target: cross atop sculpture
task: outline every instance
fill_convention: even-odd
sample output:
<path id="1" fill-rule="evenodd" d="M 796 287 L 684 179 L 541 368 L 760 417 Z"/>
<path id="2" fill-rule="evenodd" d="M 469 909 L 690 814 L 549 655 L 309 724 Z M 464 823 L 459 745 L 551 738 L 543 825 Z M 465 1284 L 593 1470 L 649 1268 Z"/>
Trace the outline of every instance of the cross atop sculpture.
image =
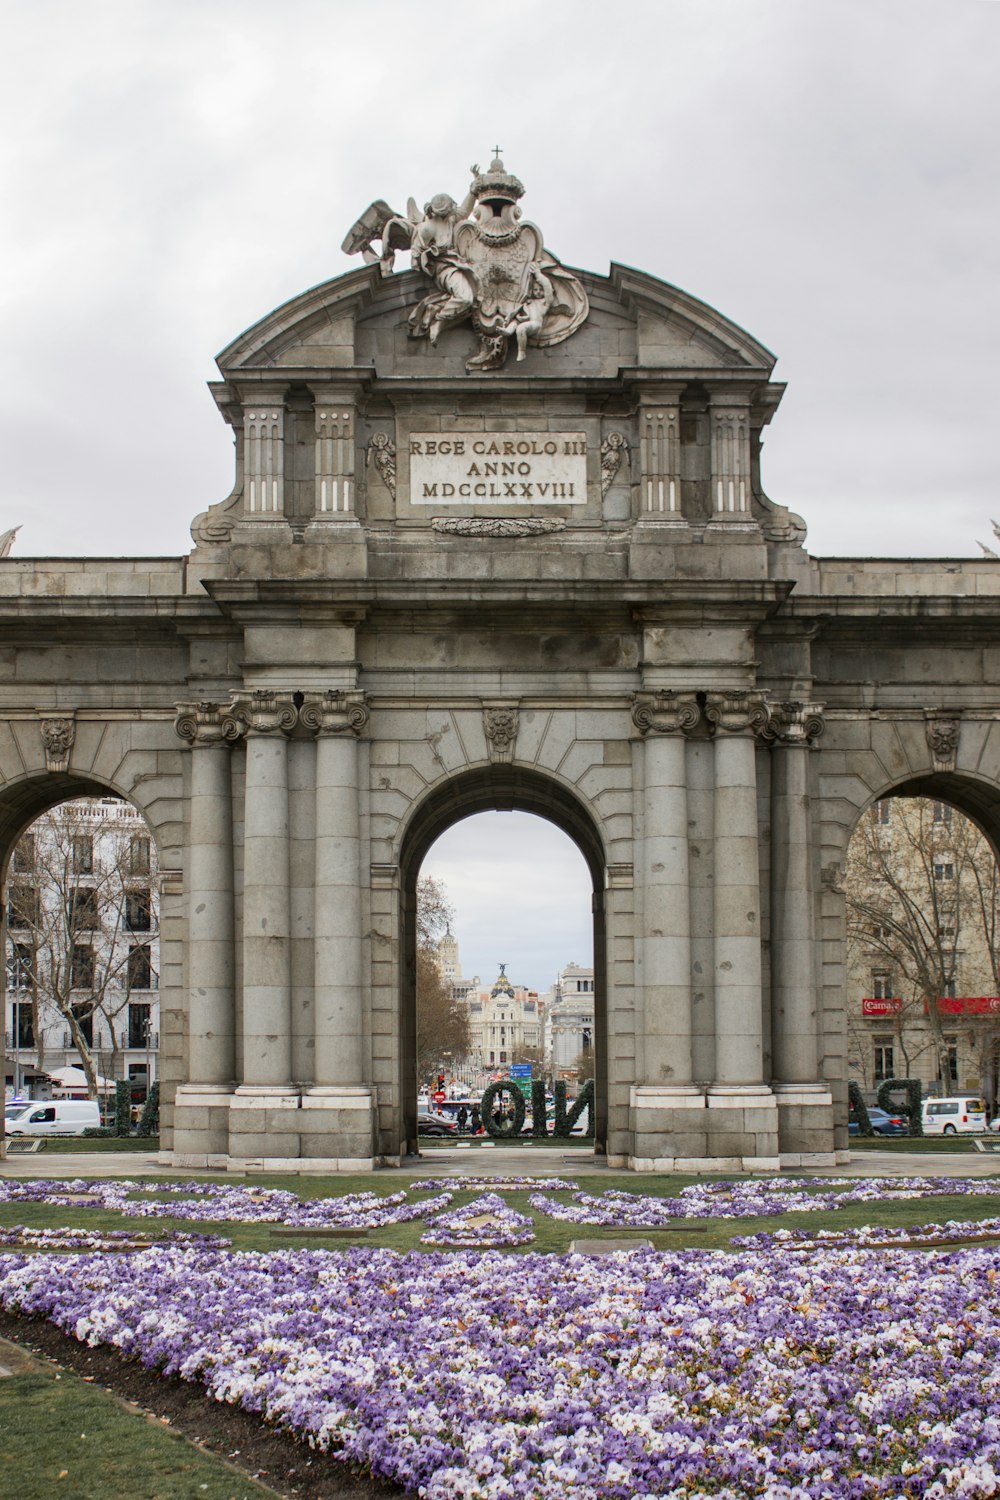
<path id="1" fill-rule="evenodd" d="M 468 371 L 498 370 L 505 364 L 510 338 L 516 341 L 518 362 L 526 358 L 528 347 L 548 348 L 571 336 L 587 318 L 590 304 L 581 282 L 545 250 L 541 233 L 535 225 L 522 220 L 518 201 L 526 191 L 518 178 L 505 170 L 498 145 L 488 172 L 473 166 L 470 189 L 460 205 L 448 193 L 436 193 L 420 210 L 411 196 L 405 216 L 394 211 L 383 199 L 373 202 L 350 229 L 341 246 L 345 254 L 361 253 L 366 264 L 378 264 L 384 277 L 392 274 L 396 250 L 409 249 L 412 267 L 433 282 L 433 289 L 409 312 L 409 335 L 436 345 L 442 331 L 471 320 L 481 348 L 465 362 Z"/>

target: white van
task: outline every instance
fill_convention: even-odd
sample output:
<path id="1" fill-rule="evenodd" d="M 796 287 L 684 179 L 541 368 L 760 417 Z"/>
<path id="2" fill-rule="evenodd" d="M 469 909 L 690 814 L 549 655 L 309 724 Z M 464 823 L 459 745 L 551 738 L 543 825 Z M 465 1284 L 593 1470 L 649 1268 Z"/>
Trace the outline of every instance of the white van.
<path id="1" fill-rule="evenodd" d="M 47 1100 L 25 1104 L 14 1113 L 5 1112 L 5 1132 L 10 1137 L 22 1135 L 82 1135 L 86 1129 L 99 1127 L 101 1123 L 99 1103 L 95 1100 Z"/>
<path id="2" fill-rule="evenodd" d="M 985 1132 L 987 1128 L 986 1105 L 982 1098 L 960 1096 L 925 1100 L 923 1105 L 922 1116 L 923 1133 L 927 1135 Z"/>

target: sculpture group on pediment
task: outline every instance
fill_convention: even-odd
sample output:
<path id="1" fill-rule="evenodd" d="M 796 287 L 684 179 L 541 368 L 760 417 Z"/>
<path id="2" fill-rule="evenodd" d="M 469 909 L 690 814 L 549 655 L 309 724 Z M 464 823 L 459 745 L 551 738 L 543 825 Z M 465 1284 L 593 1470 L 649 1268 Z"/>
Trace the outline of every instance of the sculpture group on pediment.
<path id="1" fill-rule="evenodd" d="M 383 275 L 392 275 L 397 249 L 409 249 L 413 267 L 433 282 L 433 289 L 414 307 L 408 319 L 410 336 L 436 345 L 442 331 L 470 319 L 481 347 L 467 362 L 468 370 L 497 370 L 504 365 L 512 338 L 520 361 L 526 357 L 529 346 L 548 347 L 566 339 L 579 328 L 589 313 L 588 297 L 580 281 L 545 250 L 541 233 L 534 224 L 521 220 L 518 202 L 525 188 L 496 155 L 487 173 L 472 166 L 473 181 L 461 205 L 445 192 L 432 197 L 421 212 L 411 197 L 405 216 L 396 212 L 383 200 L 375 200 L 352 227 L 341 246 L 346 254 L 361 253 L 366 263 L 380 265 Z"/>

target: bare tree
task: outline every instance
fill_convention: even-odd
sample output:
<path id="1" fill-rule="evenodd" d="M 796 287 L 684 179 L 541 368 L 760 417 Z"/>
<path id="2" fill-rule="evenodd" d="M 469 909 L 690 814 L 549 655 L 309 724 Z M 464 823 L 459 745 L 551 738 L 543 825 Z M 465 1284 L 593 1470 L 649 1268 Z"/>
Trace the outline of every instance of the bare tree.
<path id="1" fill-rule="evenodd" d="M 467 1055 L 472 1044 L 468 1009 L 464 1003 L 455 999 L 451 988 L 442 977 L 433 949 L 418 947 L 416 957 L 417 1034 L 417 1064 L 419 1080 L 426 1081 L 440 1071 L 450 1071 L 456 1063 Z"/>
<path id="2" fill-rule="evenodd" d="M 966 993 L 988 986 L 995 995 L 1000 986 L 996 940 L 1000 926 L 1000 891 L 993 851 L 977 826 L 948 805 L 926 799 L 902 798 L 875 804 L 857 828 L 849 846 L 846 875 L 848 949 L 852 963 L 881 973 L 887 1004 L 884 1024 L 893 1036 L 908 1076 L 929 1048 L 933 1054 L 933 1072 L 946 1093 L 952 1082 L 945 1022 L 957 1023 L 947 1010 L 960 975 Z M 967 1014 L 968 1000 L 959 1025 L 978 1044 L 984 1080 L 1000 1038 L 1000 1016 Z"/>
<path id="3" fill-rule="evenodd" d="M 454 911 L 443 883 L 429 876 L 420 876 L 417 885 L 417 904 L 416 925 L 417 947 L 434 950 L 441 937 L 447 932 L 454 918 Z"/>
<path id="4" fill-rule="evenodd" d="M 68 1030 L 86 1077 L 89 1096 L 97 1097 L 98 1087 L 93 1037 L 100 1017 L 110 1041 L 110 1071 L 116 1076 L 121 1037 L 117 1024 L 136 989 L 146 992 L 155 984 L 152 959 L 157 917 L 155 852 L 144 828 L 95 837 L 89 802 L 68 802 L 36 820 L 15 849 L 8 886 L 7 967 L 31 997 L 33 1027 L 42 1067 L 46 1013 L 55 1012 Z"/>

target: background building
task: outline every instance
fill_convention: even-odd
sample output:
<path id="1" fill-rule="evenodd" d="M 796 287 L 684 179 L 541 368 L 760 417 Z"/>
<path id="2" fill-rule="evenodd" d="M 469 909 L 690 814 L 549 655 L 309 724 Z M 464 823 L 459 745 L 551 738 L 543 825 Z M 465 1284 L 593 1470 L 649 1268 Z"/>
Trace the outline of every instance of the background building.
<path id="1" fill-rule="evenodd" d="M 537 992 L 513 984 L 505 972 L 506 965 L 502 964 L 496 981 L 490 990 L 472 989 L 467 996 L 472 1037 L 471 1058 L 472 1064 L 487 1073 L 508 1067 L 513 1062 L 543 1062 L 542 1018 L 544 1007 Z"/>
<path id="2" fill-rule="evenodd" d="M 139 1098 L 156 1077 L 159 1042 L 159 884 L 155 844 L 141 815 L 129 803 L 113 798 L 85 798 L 62 804 L 35 821 L 16 843 L 8 869 L 5 946 L 6 974 L 5 1047 L 12 1084 L 34 1094 L 40 1083 L 35 1074 L 82 1066 L 91 1078 L 131 1079 Z"/>
<path id="3" fill-rule="evenodd" d="M 860 1086 L 873 1091 L 887 1077 L 915 1077 L 931 1091 L 974 1090 L 997 1104 L 1000 1051 L 1000 965 L 1000 893 L 994 852 L 976 824 L 943 800 L 896 798 L 877 801 L 861 819 L 849 848 L 846 875 L 848 925 L 849 1065 Z"/>
<path id="4" fill-rule="evenodd" d="M 553 987 L 546 995 L 545 1016 L 545 1050 L 546 1066 L 553 1078 L 575 1079 L 585 1054 L 592 1051 L 594 1034 L 594 969 L 570 963 L 561 971 Z"/>

